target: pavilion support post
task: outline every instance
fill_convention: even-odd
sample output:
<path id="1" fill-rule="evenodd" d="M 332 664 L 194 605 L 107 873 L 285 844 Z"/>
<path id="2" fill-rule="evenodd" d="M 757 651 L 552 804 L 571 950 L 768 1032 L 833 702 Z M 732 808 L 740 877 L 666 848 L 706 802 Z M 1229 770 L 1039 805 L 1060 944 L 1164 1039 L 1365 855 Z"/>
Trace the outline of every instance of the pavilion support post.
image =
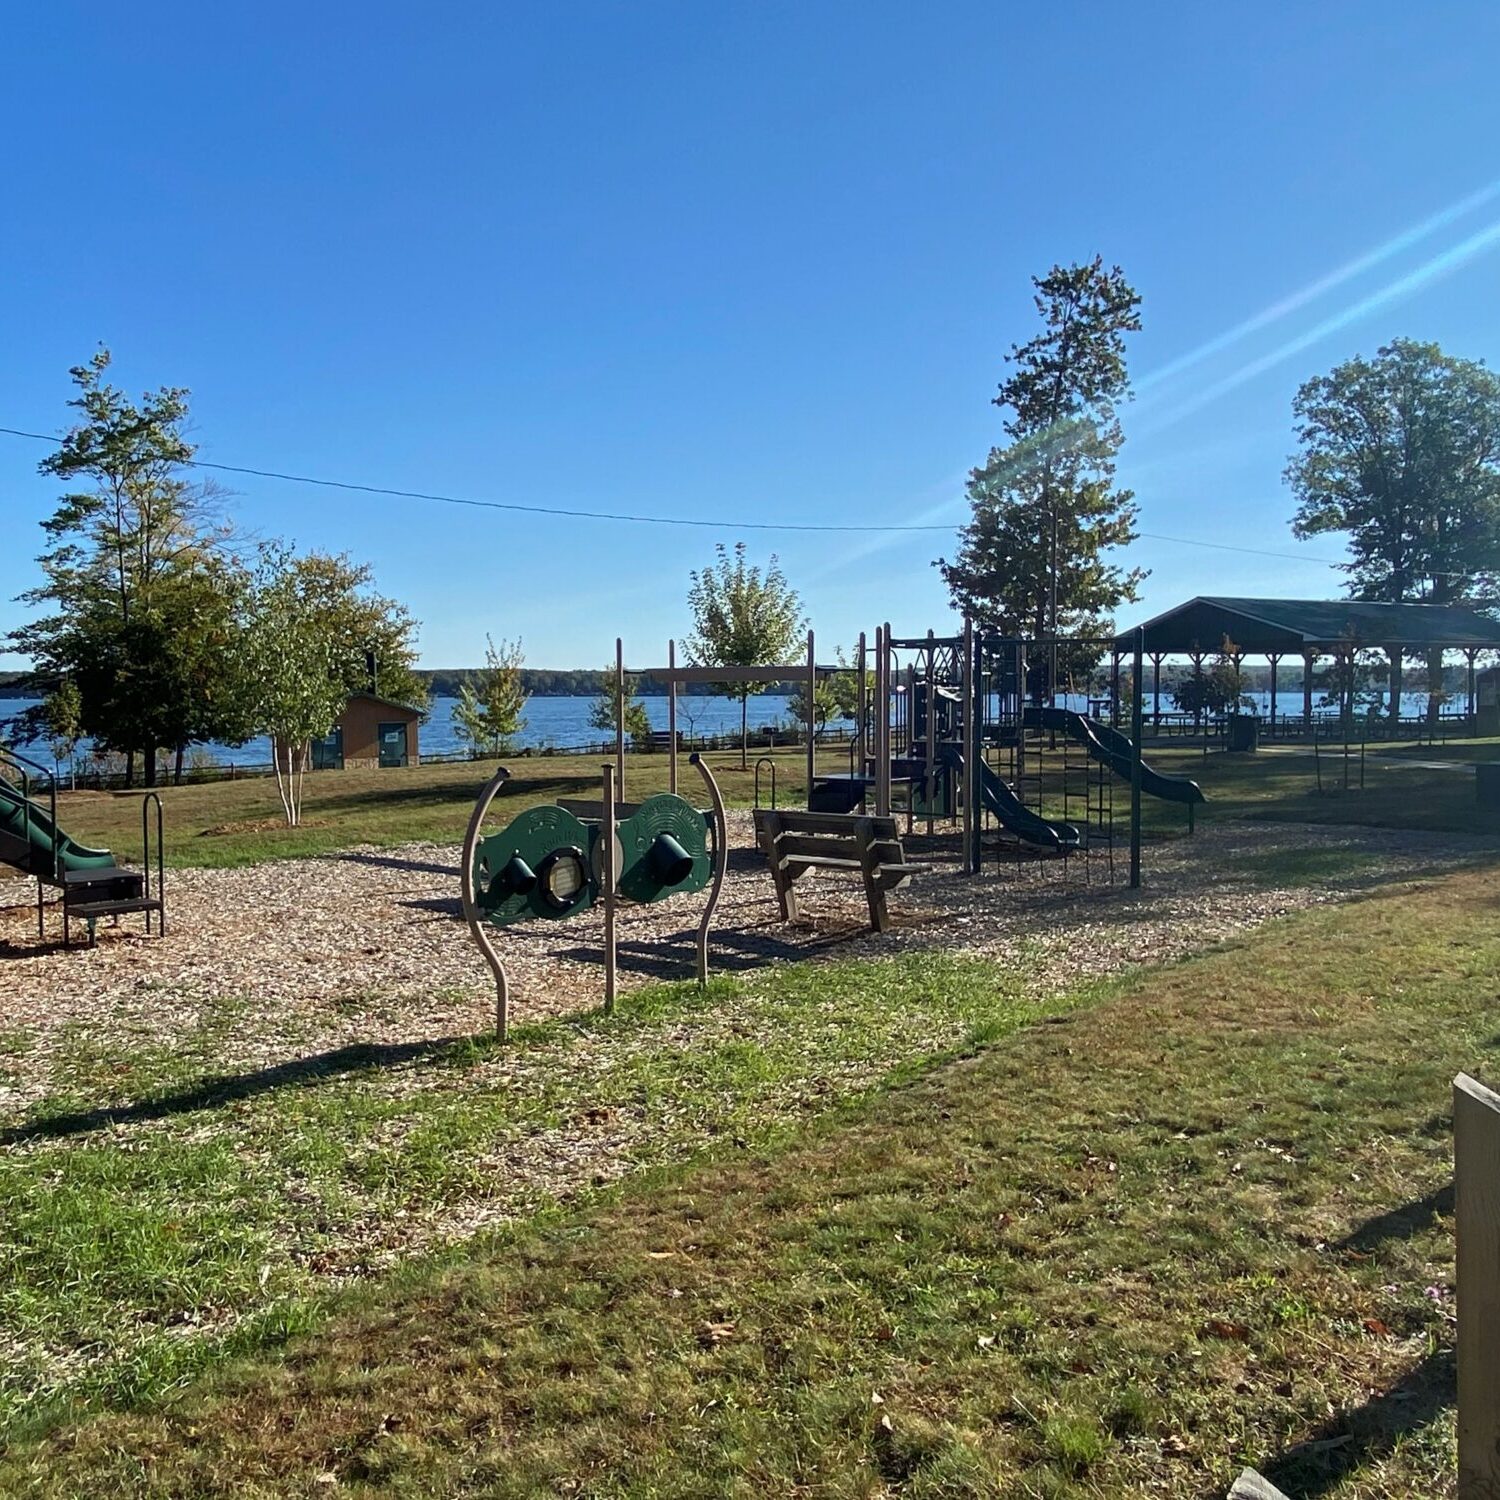
<path id="1" fill-rule="evenodd" d="M 1122 657 L 1118 648 L 1112 650 L 1111 688 L 1111 727 L 1117 730 L 1120 728 L 1121 665 Z"/>
<path id="2" fill-rule="evenodd" d="M 1269 725 L 1270 733 L 1274 736 L 1276 727 L 1278 683 L 1278 671 L 1282 653 L 1267 653 L 1270 669 Z"/>
<path id="3" fill-rule="evenodd" d="M 1467 648 L 1465 652 L 1466 659 L 1467 715 L 1472 724 L 1477 710 L 1477 694 L 1476 661 L 1478 654 L 1478 648 Z"/>
<path id="4" fill-rule="evenodd" d="M 1387 717 L 1393 729 L 1399 724 L 1401 706 L 1403 661 L 1403 648 L 1399 643 L 1386 646 L 1388 661 L 1388 683 L 1389 699 Z"/>
<path id="5" fill-rule="evenodd" d="M 1159 732 L 1160 728 L 1161 700 L 1161 667 L 1164 653 L 1155 652 L 1150 655 L 1153 669 L 1152 684 L 1152 693 L 1153 707 L 1152 712 L 1154 728 Z"/>
<path id="6" fill-rule="evenodd" d="M 1313 727 L 1312 716 L 1312 707 L 1314 664 L 1316 659 L 1316 653 L 1309 651 L 1303 651 L 1303 708 L 1304 732 L 1311 736 Z"/>
<path id="7" fill-rule="evenodd" d="M 1200 650 L 1189 653 L 1192 662 L 1195 688 L 1194 725 L 1194 733 L 1205 733 L 1203 721 L 1202 702 L 1203 654 Z"/>

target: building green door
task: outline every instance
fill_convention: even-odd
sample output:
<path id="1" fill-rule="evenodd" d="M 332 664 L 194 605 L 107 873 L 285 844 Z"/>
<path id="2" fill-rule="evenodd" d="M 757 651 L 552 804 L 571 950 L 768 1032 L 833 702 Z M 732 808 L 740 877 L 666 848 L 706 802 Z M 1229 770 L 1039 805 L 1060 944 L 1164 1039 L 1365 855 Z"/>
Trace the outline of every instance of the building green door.
<path id="1" fill-rule="evenodd" d="M 407 732 L 408 726 L 404 723 L 379 723 L 377 730 L 380 767 L 401 767 L 408 765 L 408 743 Z"/>

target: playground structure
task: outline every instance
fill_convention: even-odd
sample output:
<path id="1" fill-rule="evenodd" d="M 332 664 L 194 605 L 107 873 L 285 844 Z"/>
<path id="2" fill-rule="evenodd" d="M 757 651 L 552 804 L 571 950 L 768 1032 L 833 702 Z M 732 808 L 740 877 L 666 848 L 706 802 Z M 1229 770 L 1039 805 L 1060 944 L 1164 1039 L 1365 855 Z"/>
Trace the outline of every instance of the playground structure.
<path id="1" fill-rule="evenodd" d="M 162 802 L 154 792 L 146 794 L 141 801 L 143 866 L 140 871 L 121 868 L 110 851 L 86 846 L 73 839 L 58 825 L 56 781 L 44 767 L 10 749 L 0 748 L 0 861 L 37 880 L 38 938 L 45 937 L 45 894 L 48 887 L 62 891 L 63 946 L 70 946 L 73 920 L 86 923 L 90 947 L 96 946 L 98 921 L 106 916 L 116 923 L 123 914 L 143 913 L 148 937 L 152 932 L 155 913 L 157 936 L 166 935 Z M 45 799 L 34 790 L 45 777 Z M 155 883 L 151 880 L 154 849 Z"/>
<path id="2" fill-rule="evenodd" d="M 891 816 L 895 790 L 904 789 L 908 832 L 920 817 L 931 836 L 939 819 L 962 823 L 963 870 L 978 874 L 989 852 L 997 864 L 1020 855 L 1074 857 L 1102 857 L 1112 879 L 1116 843 L 1129 838 L 1131 885 L 1140 884 L 1140 798 L 1149 795 L 1186 806 L 1190 828 L 1203 791 L 1187 778 L 1163 775 L 1141 759 L 1140 693 L 1134 694 L 1133 734 L 1127 735 L 1091 715 L 1032 701 L 1037 670 L 1058 647 L 1114 650 L 1115 640 L 1022 640 L 977 632 L 968 621 L 960 636 L 896 637 L 888 623 L 876 629 L 873 649 L 862 634 L 856 650 L 860 712 L 846 773 L 809 778 L 809 806 L 818 811 L 851 813 L 873 801 L 876 816 Z M 1130 788 L 1124 818 L 1116 809 L 1117 781 Z M 1135 682 L 1142 682 L 1140 641 L 1136 641 Z"/>

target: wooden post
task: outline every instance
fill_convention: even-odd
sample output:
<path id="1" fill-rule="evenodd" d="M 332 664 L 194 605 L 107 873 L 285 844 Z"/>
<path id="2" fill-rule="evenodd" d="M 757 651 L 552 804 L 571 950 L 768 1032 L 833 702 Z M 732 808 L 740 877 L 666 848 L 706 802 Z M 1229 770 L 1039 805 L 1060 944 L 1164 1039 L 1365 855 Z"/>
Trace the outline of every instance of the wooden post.
<path id="1" fill-rule="evenodd" d="M 615 1010 L 617 976 L 616 955 L 616 796 L 615 767 L 607 762 L 603 768 L 601 839 L 601 867 L 600 874 L 604 913 L 604 946 L 605 976 L 604 1010 L 607 1015 Z"/>
<path id="2" fill-rule="evenodd" d="M 1282 653 L 1268 653 L 1268 658 L 1270 665 L 1270 708 L 1269 717 L 1271 734 L 1275 733 L 1277 710 L 1278 672 Z"/>
<path id="3" fill-rule="evenodd" d="M 1477 648 L 1467 648 L 1465 652 L 1467 663 L 1467 716 L 1472 721 L 1476 714 L 1477 700 L 1476 661 L 1478 653 Z M 1468 729 L 1473 730 L 1471 724 Z"/>
<path id="4" fill-rule="evenodd" d="M 855 736 L 855 763 L 851 768 L 859 777 L 866 773 L 868 747 L 868 721 L 869 707 L 867 693 L 866 652 L 866 634 L 860 631 L 857 644 L 857 686 Z"/>
<path id="5" fill-rule="evenodd" d="M 1120 729 L 1120 720 L 1121 654 L 1117 648 L 1112 650 L 1110 726 L 1115 729 Z M 1141 680 L 1137 672 L 1137 683 Z"/>
<path id="6" fill-rule="evenodd" d="M 1403 667 L 1403 647 L 1399 644 L 1393 644 L 1386 647 L 1389 663 L 1389 680 L 1390 702 L 1388 713 L 1388 718 L 1394 734 L 1399 722 L 1401 706 Z"/>
<path id="7" fill-rule="evenodd" d="M 815 703 L 817 680 L 817 672 L 815 660 L 814 631 L 808 629 L 806 641 L 807 682 L 807 743 L 806 756 L 807 804 L 810 808 L 815 775 L 816 757 L 815 753 L 816 715 Z"/>
<path id="8" fill-rule="evenodd" d="M 1500 1495 L 1500 1096 L 1462 1072 L 1455 1078 L 1453 1088 L 1457 1268 L 1458 1496 L 1463 1500 Z"/>
<path id="9" fill-rule="evenodd" d="M 930 839 L 934 833 L 934 807 L 936 783 L 935 768 L 936 744 L 936 691 L 935 686 L 936 670 L 934 632 L 929 627 L 928 638 L 926 678 L 925 795 L 927 806 L 927 834 Z"/>
<path id="10" fill-rule="evenodd" d="M 909 770 L 915 750 L 914 738 L 915 678 L 915 667 L 913 663 L 908 663 L 906 675 L 905 714 L 905 734 L 903 744 L 903 752 L 908 767 L 907 778 L 907 809 L 906 832 L 909 837 L 913 830 L 914 808 L 914 781 Z"/>
<path id="11" fill-rule="evenodd" d="M 1143 678 L 1144 627 L 1137 627 L 1133 646 L 1133 669 L 1132 742 L 1130 804 L 1130 888 L 1139 888 L 1141 883 L 1141 813 L 1142 779 L 1143 698 L 1142 688 Z"/>
<path id="12" fill-rule="evenodd" d="M 1312 734 L 1312 704 L 1314 663 L 1316 659 L 1316 652 L 1303 651 L 1303 713 L 1305 733 Z"/>
<path id="13" fill-rule="evenodd" d="M 668 685 L 668 733 L 669 755 L 669 791 L 676 795 L 678 788 L 677 763 L 677 726 L 675 665 L 676 667 L 675 640 L 669 640 L 668 655 L 669 676 Z"/>
<path id="14" fill-rule="evenodd" d="M 964 694 L 963 719 L 963 772 L 961 786 L 963 806 L 964 872 L 971 875 L 979 873 L 979 813 L 976 791 L 980 780 L 976 760 L 979 741 L 977 718 L 979 707 L 979 687 L 973 623 L 967 616 L 964 621 L 963 638 L 964 665 L 962 671 Z"/>
<path id="15" fill-rule="evenodd" d="M 1153 669 L 1152 693 L 1153 697 L 1153 724 L 1156 731 L 1160 731 L 1160 686 L 1161 666 L 1164 653 L 1156 652 L 1151 654 Z"/>
<path id="16" fill-rule="evenodd" d="M 625 680 L 623 660 L 623 644 L 621 638 L 616 639 L 616 748 L 615 759 L 618 795 L 623 799 L 625 790 L 625 729 Z"/>

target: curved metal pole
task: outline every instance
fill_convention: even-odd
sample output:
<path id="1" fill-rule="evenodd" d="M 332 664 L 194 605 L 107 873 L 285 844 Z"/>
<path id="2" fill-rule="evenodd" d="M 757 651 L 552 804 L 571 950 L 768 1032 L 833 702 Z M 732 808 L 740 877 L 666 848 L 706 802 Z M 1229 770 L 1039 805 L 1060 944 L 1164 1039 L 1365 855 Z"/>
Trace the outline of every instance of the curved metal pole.
<path id="1" fill-rule="evenodd" d="M 697 936 L 697 975 L 700 986 L 706 984 L 708 973 L 708 938 L 712 917 L 719 900 L 727 868 L 727 822 L 721 794 L 711 770 L 700 754 L 693 752 L 689 762 L 698 769 L 706 785 L 713 808 L 715 836 L 714 871 L 707 902 L 701 919 Z"/>
<path id="2" fill-rule="evenodd" d="M 508 1035 L 508 980 L 505 967 L 488 934 L 484 920 L 478 909 L 474 887 L 474 859 L 483 820 L 495 796 L 510 777 L 509 769 L 501 767 L 484 787 L 472 813 L 466 833 L 461 858 L 461 887 L 463 912 L 473 938 L 488 962 L 496 981 L 496 1034 L 499 1041 L 504 1042 Z"/>

